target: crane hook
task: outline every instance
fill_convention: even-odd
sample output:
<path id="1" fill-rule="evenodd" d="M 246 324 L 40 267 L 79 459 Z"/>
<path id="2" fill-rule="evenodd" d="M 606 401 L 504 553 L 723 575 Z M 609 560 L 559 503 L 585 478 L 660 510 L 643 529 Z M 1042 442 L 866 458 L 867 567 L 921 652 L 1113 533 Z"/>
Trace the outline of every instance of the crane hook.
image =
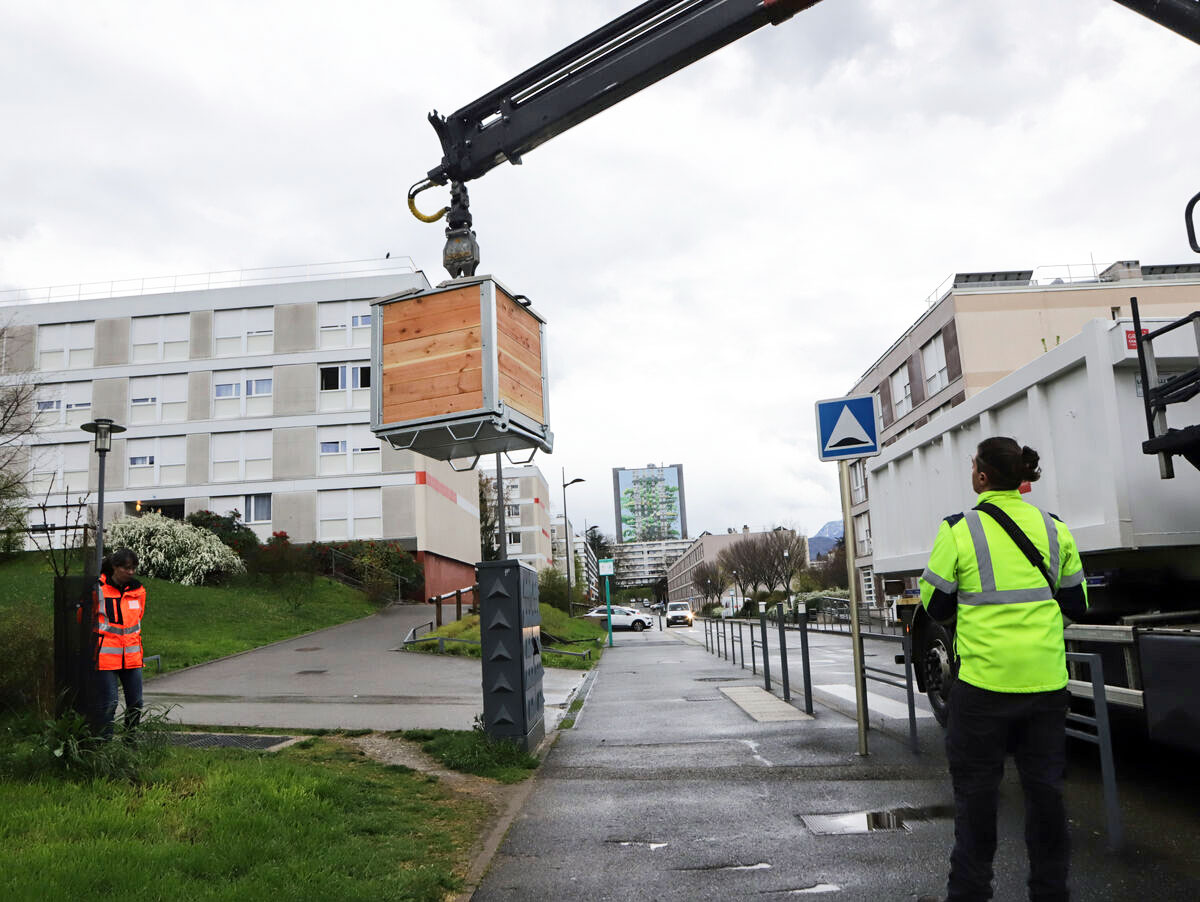
<path id="1" fill-rule="evenodd" d="M 436 213 L 431 215 L 423 214 L 417 209 L 415 199 L 416 195 L 439 184 L 427 178 L 410 187 L 408 194 L 408 205 L 411 212 L 418 220 L 427 223 L 435 223 L 449 212 L 450 207 L 444 207 Z"/>

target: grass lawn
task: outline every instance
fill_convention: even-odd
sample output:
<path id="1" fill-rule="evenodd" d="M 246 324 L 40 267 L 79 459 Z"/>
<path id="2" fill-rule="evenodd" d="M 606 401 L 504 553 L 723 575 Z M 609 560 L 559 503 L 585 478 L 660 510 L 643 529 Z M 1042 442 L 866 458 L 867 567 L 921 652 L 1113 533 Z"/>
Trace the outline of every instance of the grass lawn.
<path id="1" fill-rule="evenodd" d="M 163 670 L 174 670 L 369 615 L 376 610 L 360 592 L 323 577 L 317 577 L 298 591 L 280 592 L 264 586 L 249 584 L 213 587 L 190 587 L 156 579 L 147 579 L 147 614 L 142 628 L 146 655 L 162 654 Z M 18 606 L 44 611 L 47 636 L 52 628 L 53 572 L 40 553 L 27 553 L 0 564 L 0 613 Z M 148 666 L 147 676 L 154 674 L 154 665 Z"/>
<path id="2" fill-rule="evenodd" d="M 542 630 L 562 639 L 572 640 L 583 639 L 592 641 L 563 647 L 571 651 L 592 651 L 591 659 L 559 654 L 543 649 L 543 666 L 573 669 L 589 669 L 598 661 L 603 649 L 602 642 L 607 636 L 606 627 L 582 618 L 570 618 L 563 611 L 546 604 L 539 604 Z M 447 624 L 425 635 L 464 639 L 478 642 L 480 638 L 479 615 L 469 615 L 458 621 Z M 480 646 L 458 643 L 446 643 L 444 654 L 481 658 Z M 410 646 L 408 650 L 437 654 L 437 643 L 432 641 Z"/>
<path id="3" fill-rule="evenodd" d="M 0 898 L 14 902 L 76 899 L 111 900 L 286 900 L 290 899 L 383 900 L 442 900 L 461 886 L 471 847 L 489 815 L 487 804 L 477 798 L 453 794 L 434 778 L 404 767 L 380 765 L 334 738 L 312 738 L 277 753 L 171 748 L 138 785 L 101 779 L 77 784 L 49 776 L 32 781 L 0 779 Z"/>

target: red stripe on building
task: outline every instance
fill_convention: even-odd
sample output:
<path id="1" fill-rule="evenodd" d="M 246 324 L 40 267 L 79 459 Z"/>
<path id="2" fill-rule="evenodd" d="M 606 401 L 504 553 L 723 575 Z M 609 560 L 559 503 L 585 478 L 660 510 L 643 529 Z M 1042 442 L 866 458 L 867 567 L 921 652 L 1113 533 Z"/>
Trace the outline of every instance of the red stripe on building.
<path id="1" fill-rule="evenodd" d="M 450 488 L 425 471 L 416 471 L 415 476 L 417 485 L 426 485 L 452 502 L 457 504 L 458 498 L 456 493 Z"/>

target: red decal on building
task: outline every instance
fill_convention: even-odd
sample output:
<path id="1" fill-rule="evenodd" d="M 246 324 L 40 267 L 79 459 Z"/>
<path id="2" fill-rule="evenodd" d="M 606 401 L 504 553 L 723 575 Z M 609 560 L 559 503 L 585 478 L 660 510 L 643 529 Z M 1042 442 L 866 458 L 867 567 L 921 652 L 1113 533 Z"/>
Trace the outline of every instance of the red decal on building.
<path id="1" fill-rule="evenodd" d="M 1127 344 L 1127 349 L 1136 350 L 1137 346 L 1137 343 L 1134 330 L 1130 329 L 1126 329 L 1125 332 Z M 1148 334 L 1149 329 L 1142 329 L 1140 334 L 1144 335 Z"/>
<path id="2" fill-rule="evenodd" d="M 454 491 L 431 475 L 424 471 L 416 471 L 416 485 L 426 485 L 452 502 L 457 503 L 458 497 Z"/>

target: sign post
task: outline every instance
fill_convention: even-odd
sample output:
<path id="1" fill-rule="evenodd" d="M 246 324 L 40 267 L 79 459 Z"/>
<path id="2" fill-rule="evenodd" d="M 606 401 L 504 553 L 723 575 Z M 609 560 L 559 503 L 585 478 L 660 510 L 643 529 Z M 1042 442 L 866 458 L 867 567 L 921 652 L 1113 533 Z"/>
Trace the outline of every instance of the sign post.
<path id="1" fill-rule="evenodd" d="M 843 520 L 843 540 L 845 545 L 850 603 L 851 629 L 858 730 L 858 755 L 868 756 L 866 692 L 855 555 L 855 536 L 851 511 L 852 499 L 850 490 L 849 461 L 878 455 L 880 451 L 877 429 L 879 414 L 873 394 L 820 401 L 815 404 L 819 459 L 823 461 L 837 461 L 839 465 L 839 483 Z"/>
<path id="2" fill-rule="evenodd" d="M 612 648 L 613 644 L 611 610 L 610 579 L 615 573 L 614 559 L 601 559 L 597 561 L 599 575 L 604 577 L 605 581 L 605 595 L 607 614 L 608 646 Z"/>

